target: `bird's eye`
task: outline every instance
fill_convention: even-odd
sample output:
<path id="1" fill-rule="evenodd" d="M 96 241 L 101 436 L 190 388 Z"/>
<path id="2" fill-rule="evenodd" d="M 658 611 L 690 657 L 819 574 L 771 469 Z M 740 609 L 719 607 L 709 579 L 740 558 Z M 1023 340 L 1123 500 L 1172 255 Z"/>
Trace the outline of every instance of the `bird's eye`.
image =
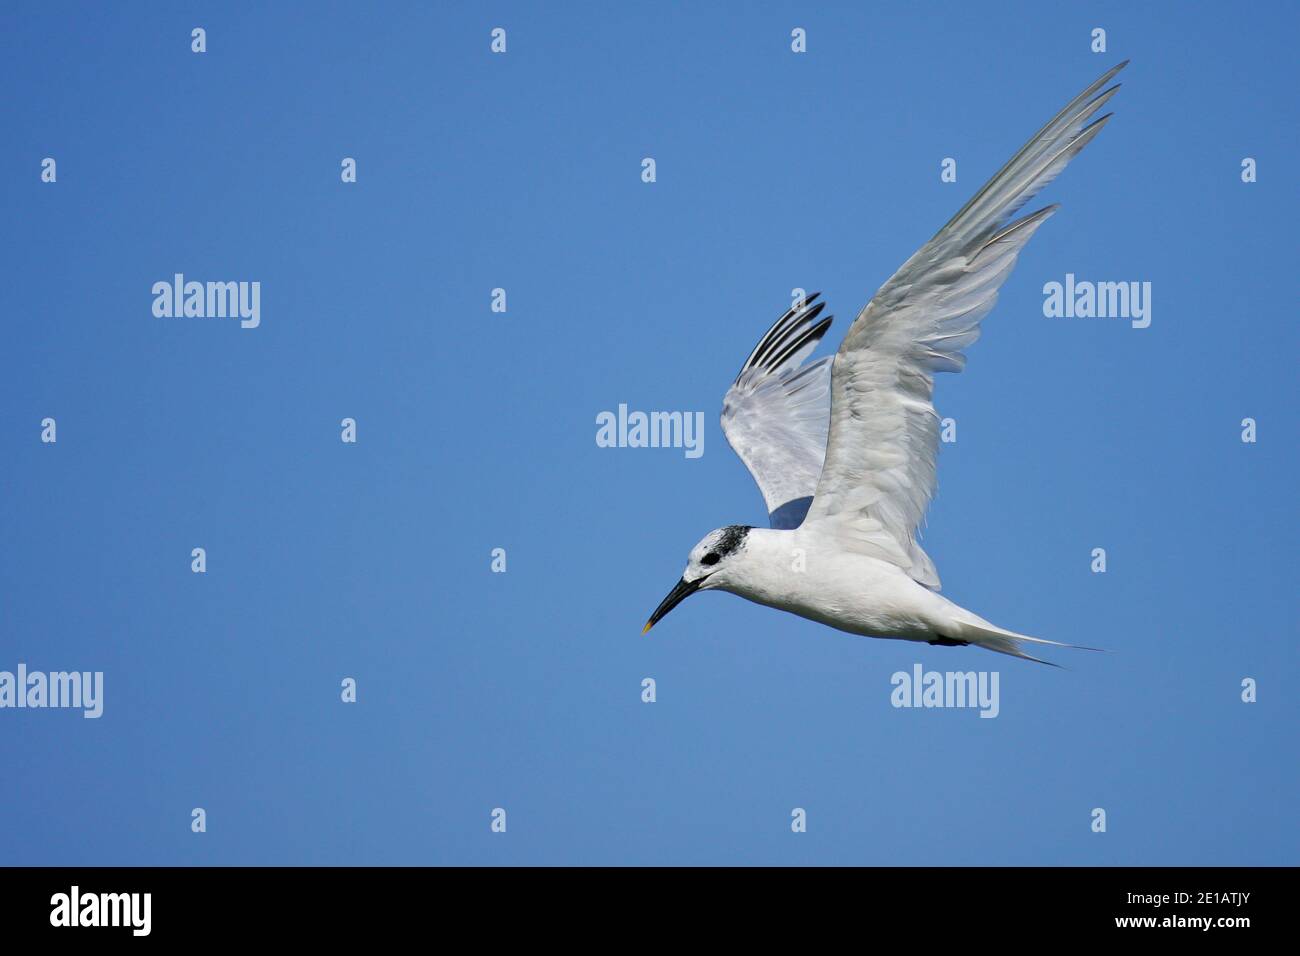
<path id="1" fill-rule="evenodd" d="M 719 555 L 715 553 L 707 553 L 701 560 L 701 564 L 708 566 L 716 564 L 720 559 Z"/>

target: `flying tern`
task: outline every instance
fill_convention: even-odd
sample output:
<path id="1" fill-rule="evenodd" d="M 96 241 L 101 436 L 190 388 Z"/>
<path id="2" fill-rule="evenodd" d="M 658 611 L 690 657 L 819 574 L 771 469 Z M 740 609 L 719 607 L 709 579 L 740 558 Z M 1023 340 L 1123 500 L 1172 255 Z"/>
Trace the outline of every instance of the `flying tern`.
<path id="1" fill-rule="evenodd" d="M 725 396 L 720 424 L 731 446 L 745 464 L 765 498 L 770 528 L 734 525 L 711 531 L 692 549 L 680 580 L 649 618 L 643 634 L 692 593 L 721 590 L 858 635 L 958 646 L 971 645 L 1047 664 L 1025 650 L 1035 645 L 1072 646 L 1004 630 L 942 596 L 936 567 L 918 543 L 918 530 L 935 489 L 940 420 L 932 402 L 934 373 L 962 371 L 965 355 L 1027 241 L 1059 207 L 1053 204 L 1016 219 L 1016 213 L 1098 134 L 1113 113 L 1094 118 L 1120 87 L 1107 85 L 1128 61 L 1114 67 L 1074 98 L 1014 155 L 935 236 L 901 266 L 859 313 L 834 356 L 803 365 L 832 323 L 813 294 L 782 315 L 754 348 Z"/>

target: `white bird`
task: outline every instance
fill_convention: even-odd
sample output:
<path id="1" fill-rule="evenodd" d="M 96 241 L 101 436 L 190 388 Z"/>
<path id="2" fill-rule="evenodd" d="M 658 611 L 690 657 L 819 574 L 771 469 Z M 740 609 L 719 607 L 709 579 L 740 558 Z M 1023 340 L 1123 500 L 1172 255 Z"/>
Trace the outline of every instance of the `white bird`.
<path id="1" fill-rule="evenodd" d="M 680 581 L 651 615 L 643 633 L 695 591 L 718 589 L 855 634 L 954 646 L 971 645 L 1047 664 L 1025 652 L 1025 645 L 1070 646 L 1005 630 L 942 597 L 936 568 L 917 541 L 919 527 L 935 489 L 940 420 L 932 403 L 934 372 L 962 370 L 965 348 L 974 343 L 1022 247 L 1058 206 L 1052 205 L 1013 221 L 1011 217 L 1095 137 L 1112 114 L 1092 119 L 1120 87 L 1106 85 L 1128 61 L 1107 72 L 1067 104 L 929 241 L 880 288 L 853 322 L 835 356 L 803 365 L 830 325 L 814 295 L 784 314 L 758 343 L 725 396 L 721 424 L 729 443 L 751 472 L 769 508 L 769 529 L 735 525 L 711 531 L 693 548 Z"/>

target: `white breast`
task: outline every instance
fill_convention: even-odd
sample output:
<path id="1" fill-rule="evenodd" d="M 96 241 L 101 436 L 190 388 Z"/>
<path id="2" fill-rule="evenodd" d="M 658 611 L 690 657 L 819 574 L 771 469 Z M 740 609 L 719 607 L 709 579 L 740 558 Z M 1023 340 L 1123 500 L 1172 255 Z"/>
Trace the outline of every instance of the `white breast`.
<path id="1" fill-rule="evenodd" d="M 754 529 L 749 532 L 743 554 L 727 575 L 721 575 L 717 586 L 762 605 L 785 610 L 847 632 L 861 635 L 930 641 L 937 634 L 936 629 L 950 618 L 952 605 L 945 598 L 921 586 L 894 564 L 839 548 L 833 540 L 802 530 Z"/>

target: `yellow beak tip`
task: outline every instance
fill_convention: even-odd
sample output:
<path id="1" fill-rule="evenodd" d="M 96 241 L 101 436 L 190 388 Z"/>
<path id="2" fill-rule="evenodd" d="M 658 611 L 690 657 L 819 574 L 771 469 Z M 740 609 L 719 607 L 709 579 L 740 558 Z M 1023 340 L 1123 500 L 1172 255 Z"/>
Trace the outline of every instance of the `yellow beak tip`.
<path id="1" fill-rule="evenodd" d="M 647 622 L 643 629 L 642 634 L 643 635 L 649 632 L 653 626 L 653 622 Z"/>

